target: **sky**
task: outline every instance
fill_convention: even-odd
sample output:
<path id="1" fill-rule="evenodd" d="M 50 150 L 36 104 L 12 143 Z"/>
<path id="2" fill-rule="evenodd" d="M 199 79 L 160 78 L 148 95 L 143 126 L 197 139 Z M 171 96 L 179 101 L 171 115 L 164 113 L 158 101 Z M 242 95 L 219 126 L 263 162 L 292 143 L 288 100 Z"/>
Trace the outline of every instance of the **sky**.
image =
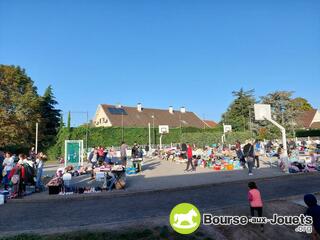
<path id="1" fill-rule="evenodd" d="M 21 66 L 33 80 L 38 88 L 38 92 L 42 95 L 47 85 L 52 85 L 57 101 L 65 116 L 68 111 L 72 112 L 72 126 L 86 121 L 86 116 L 82 112 L 88 111 L 91 119 L 100 103 L 134 106 L 140 102 L 145 107 L 165 109 L 172 105 L 176 110 L 185 105 L 187 111 L 193 111 L 202 118 L 218 121 L 233 99 L 232 92 L 242 87 L 246 90 L 255 89 L 256 98 L 277 90 L 286 90 L 295 91 L 294 96 L 306 97 L 315 109 L 320 107 L 319 87 L 320 73 L 320 1 L 316 0 L 143 0 L 99 0 L 85 1 L 59 0 L 55 1 L 33 0 L 0 0 L 0 64 L 17 65 Z"/>

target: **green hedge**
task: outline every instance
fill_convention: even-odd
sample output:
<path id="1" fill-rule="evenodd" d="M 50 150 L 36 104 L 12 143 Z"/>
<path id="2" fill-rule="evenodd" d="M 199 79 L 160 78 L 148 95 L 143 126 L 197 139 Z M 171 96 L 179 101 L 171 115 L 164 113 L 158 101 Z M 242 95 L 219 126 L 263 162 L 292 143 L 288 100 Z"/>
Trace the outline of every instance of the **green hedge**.
<path id="1" fill-rule="evenodd" d="M 191 143 L 195 144 L 200 147 L 207 146 L 205 145 L 210 145 L 221 142 L 222 132 L 205 132 L 201 133 L 184 133 L 182 136 L 182 141 Z M 227 134 L 226 133 L 225 143 L 230 144 L 234 144 L 238 139 L 240 142 L 244 142 L 246 140 L 251 138 L 251 132 L 232 132 Z"/>
<path id="2" fill-rule="evenodd" d="M 109 128 L 100 127 L 96 128 L 88 128 L 88 147 L 101 146 L 120 146 L 122 139 L 122 131 L 123 133 L 124 140 L 128 145 L 132 145 L 135 142 L 144 145 L 148 144 L 149 139 L 148 128 L 127 128 L 111 127 Z M 162 139 L 163 144 L 167 144 L 185 142 L 189 142 L 201 146 L 221 142 L 222 131 L 222 127 L 221 126 L 211 129 L 185 128 L 181 128 L 170 129 L 169 134 L 164 135 Z M 73 140 L 84 140 L 84 144 L 86 147 L 86 135 L 87 129 L 84 127 L 78 127 L 69 129 L 65 128 L 61 129 L 57 137 L 57 141 L 55 145 L 51 147 L 48 151 L 49 158 L 53 160 L 64 154 L 64 141 L 68 139 Z M 250 132 L 236 132 L 227 134 L 226 141 L 228 143 L 234 143 L 238 138 L 241 142 L 251 137 Z M 151 135 L 152 143 L 159 144 L 159 137 L 158 128 L 151 129 Z"/>
<path id="3" fill-rule="evenodd" d="M 320 129 L 315 129 L 311 130 L 297 130 L 296 133 L 296 137 L 320 137 Z"/>

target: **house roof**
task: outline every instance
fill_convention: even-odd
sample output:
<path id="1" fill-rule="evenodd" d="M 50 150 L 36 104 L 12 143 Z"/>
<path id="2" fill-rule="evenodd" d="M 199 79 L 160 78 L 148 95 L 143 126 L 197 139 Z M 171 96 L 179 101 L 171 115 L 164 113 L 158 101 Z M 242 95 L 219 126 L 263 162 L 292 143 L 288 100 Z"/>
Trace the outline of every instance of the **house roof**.
<path id="1" fill-rule="evenodd" d="M 313 122 L 310 127 L 312 129 L 320 129 L 320 122 Z"/>
<path id="2" fill-rule="evenodd" d="M 314 118 L 317 111 L 317 109 L 310 109 L 312 110 L 305 111 L 302 113 L 297 117 L 297 121 L 298 125 L 299 125 L 305 128 L 309 128 L 311 125 L 312 121 Z"/>
<path id="3" fill-rule="evenodd" d="M 206 124 L 208 127 L 213 128 L 217 126 L 218 124 L 215 122 L 211 120 L 203 120 Z"/>
<path id="4" fill-rule="evenodd" d="M 117 108 L 115 105 L 102 104 L 101 106 L 111 122 L 112 126 L 122 126 L 122 120 L 123 122 L 123 126 L 128 127 L 147 127 L 149 122 L 153 126 L 165 125 L 169 125 L 169 127 L 193 127 L 202 128 L 204 127 L 204 123 L 195 113 L 186 111 L 184 114 L 179 111 L 174 111 L 170 114 L 169 110 L 158 109 L 148 108 L 142 108 L 142 111 L 139 112 L 136 107 L 121 106 L 120 111 L 120 112 L 113 114 L 111 113 L 110 108 Z M 124 111 L 123 114 L 121 112 Z M 154 116 L 154 118 L 151 117 Z"/>

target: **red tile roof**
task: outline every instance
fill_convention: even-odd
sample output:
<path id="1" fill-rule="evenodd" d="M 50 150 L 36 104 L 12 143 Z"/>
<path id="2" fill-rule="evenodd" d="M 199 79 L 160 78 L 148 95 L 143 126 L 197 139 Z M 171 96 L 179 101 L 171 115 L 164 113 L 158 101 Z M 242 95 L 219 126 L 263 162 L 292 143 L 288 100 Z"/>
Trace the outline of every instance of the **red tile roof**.
<path id="1" fill-rule="evenodd" d="M 215 122 L 211 120 L 203 120 L 206 124 L 208 127 L 213 128 L 217 126 L 218 124 Z"/>
<path id="2" fill-rule="evenodd" d="M 306 111 L 300 114 L 297 118 L 297 124 L 302 127 L 307 128 L 309 128 L 311 125 L 312 121 L 314 118 L 317 111 L 317 109 L 312 109 L 307 111 Z"/>
<path id="3" fill-rule="evenodd" d="M 141 112 L 138 111 L 136 107 L 121 106 L 121 109 L 125 110 L 126 114 L 111 114 L 108 108 L 117 108 L 113 105 L 103 104 L 101 106 L 111 122 L 112 126 L 122 126 L 122 120 L 124 127 L 147 127 L 149 122 L 153 126 L 164 125 L 168 125 L 173 128 L 178 127 L 192 127 L 203 128 L 205 123 L 195 114 L 192 112 L 188 112 L 182 113 L 179 111 L 175 111 L 171 113 L 167 110 L 146 108 L 142 108 Z M 154 116 L 154 118 L 151 117 Z"/>

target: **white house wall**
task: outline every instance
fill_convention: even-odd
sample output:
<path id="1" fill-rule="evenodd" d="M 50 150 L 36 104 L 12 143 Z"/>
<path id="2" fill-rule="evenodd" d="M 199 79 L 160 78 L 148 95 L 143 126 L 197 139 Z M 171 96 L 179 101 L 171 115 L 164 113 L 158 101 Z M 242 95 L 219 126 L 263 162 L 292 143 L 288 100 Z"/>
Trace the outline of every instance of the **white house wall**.
<path id="1" fill-rule="evenodd" d="M 320 122 L 320 112 L 317 110 L 315 115 L 313 119 L 311 124 L 315 122 Z"/>
<path id="2" fill-rule="evenodd" d="M 112 122 L 111 124 L 110 120 L 101 106 L 102 105 L 99 105 L 97 110 L 96 113 L 94 121 L 94 125 L 97 127 L 110 127 L 112 126 Z"/>

